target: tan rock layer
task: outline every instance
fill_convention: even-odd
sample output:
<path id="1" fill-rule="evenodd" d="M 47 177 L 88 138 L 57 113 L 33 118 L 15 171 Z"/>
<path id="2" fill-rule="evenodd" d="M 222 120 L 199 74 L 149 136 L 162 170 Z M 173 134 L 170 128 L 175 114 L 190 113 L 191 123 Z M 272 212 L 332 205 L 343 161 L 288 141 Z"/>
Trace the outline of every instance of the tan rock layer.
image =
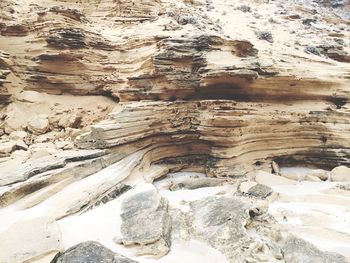
<path id="1" fill-rule="evenodd" d="M 9 83 L 8 82 L 7 78 L 11 71 L 9 70 L 9 66 L 10 62 L 8 58 L 9 58 L 9 54 L 1 50 L 0 51 L 0 108 L 1 106 L 1 105 L 5 105 L 9 103 L 10 95 L 7 90 L 4 86 L 5 83 Z"/>
<path id="2" fill-rule="evenodd" d="M 253 44 L 245 40 L 231 40 L 215 35 L 201 35 L 174 37 L 170 35 L 137 37 L 126 40 L 109 39 L 91 26 L 91 21 L 80 20 L 84 13 L 97 17 L 105 15 L 102 10 L 107 11 L 107 2 L 104 8 L 101 3 L 97 5 L 96 13 L 90 14 L 87 8 L 88 3 L 82 2 L 79 6 L 81 10 L 69 9 L 55 5 L 48 9 L 31 6 L 34 15 L 20 25 L 12 25 L 7 21 L 1 31 L 0 48 L 5 48 L 13 62 L 12 72 L 26 82 L 24 88 L 58 94 L 68 92 L 76 95 L 97 94 L 108 95 L 123 101 L 146 100 L 204 99 L 262 100 L 271 99 L 279 100 L 287 97 L 291 100 L 298 99 L 319 99 L 319 98 L 348 100 L 349 92 L 344 84 L 349 74 L 348 68 L 337 68 L 331 64 L 311 63 L 312 67 L 306 74 L 294 69 L 295 65 L 284 63 L 276 65 L 266 64 Z M 113 4 L 110 12 L 125 17 L 138 18 L 137 13 L 149 14 L 153 7 L 162 8 L 157 1 L 136 1 L 137 4 L 117 3 Z M 318 72 L 320 66 L 328 68 L 330 72 L 320 78 Z M 306 63 L 310 63 L 306 58 L 298 58 Z M 13 42 L 22 44 L 12 46 Z"/>
<path id="3" fill-rule="evenodd" d="M 111 114 L 109 119 L 93 127 L 90 133 L 85 134 L 78 139 L 78 145 L 83 148 L 112 148 L 135 141 L 144 146 L 159 145 L 158 154 L 153 155 L 154 161 L 177 157 L 198 155 L 203 156 L 210 171 L 220 176 L 242 175 L 253 168 L 253 164 L 260 165 L 275 158 L 280 162 L 291 159 L 296 162 L 311 163 L 324 167 L 329 167 L 348 163 L 349 145 L 349 128 L 350 124 L 348 111 L 328 108 L 326 103 L 320 103 L 303 110 L 304 104 L 294 105 L 263 103 L 243 103 L 228 101 L 199 101 L 195 102 L 144 102 L 127 104 L 122 111 L 116 114 Z M 166 151 L 161 150 L 165 143 L 170 148 Z"/>
<path id="4" fill-rule="evenodd" d="M 321 166 L 331 166 L 348 163 L 349 133 L 348 109 L 344 107 L 349 99 L 348 83 L 349 71 L 347 60 L 336 62 L 294 53 L 285 46 L 287 54 L 276 52 L 276 59 L 271 51 L 275 46 L 266 46 L 243 39 L 226 37 L 218 26 L 216 30 L 201 30 L 198 20 L 204 27 L 215 23 L 197 13 L 192 17 L 184 17 L 177 10 L 183 10 L 163 1 L 78 1 L 68 8 L 64 7 L 67 1 L 50 0 L 44 7 L 26 2 L 26 8 L 22 8 L 9 0 L 1 2 L 3 22 L 0 27 L 0 49 L 6 50 L 6 61 L 12 61 L 7 67 L 11 76 L 21 80 L 17 83 L 4 83 L 4 89 L 14 89 L 14 85 L 27 89 L 57 94 L 69 93 L 77 95 L 99 94 L 109 96 L 124 103 L 125 107 L 94 127 L 77 141 L 80 148 L 113 148 L 129 144 L 136 149 L 148 146 L 152 148 L 151 162 L 192 163 L 190 156 L 206 165 L 210 173 L 223 176 L 242 175 L 251 169 L 251 164 L 264 165 L 268 160 L 277 159 L 282 162 L 290 158 L 297 159 L 305 163 L 313 162 Z M 170 31 L 151 33 L 147 25 L 158 20 L 174 22 L 179 27 L 192 24 L 195 34 L 186 29 L 182 35 Z M 136 33 L 135 22 L 140 28 L 144 20 L 146 33 Z M 187 12 L 196 11 L 189 1 Z M 322 47 L 331 51 L 327 58 L 334 58 L 333 50 Z M 202 1 L 199 5 L 211 9 Z M 347 52 L 348 48 L 344 45 L 342 52 Z M 123 30 L 130 30 L 126 35 Z"/>

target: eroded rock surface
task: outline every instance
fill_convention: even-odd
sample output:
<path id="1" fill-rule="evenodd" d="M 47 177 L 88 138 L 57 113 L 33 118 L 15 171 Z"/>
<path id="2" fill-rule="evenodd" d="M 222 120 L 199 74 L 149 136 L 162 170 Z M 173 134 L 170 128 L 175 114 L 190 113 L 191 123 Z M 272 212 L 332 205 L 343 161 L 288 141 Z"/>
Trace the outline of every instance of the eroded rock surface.
<path id="1" fill-rule="evenodd" d="M 240 250 L 248 240 L 244 227 L 249 219 L 248 207 L 244 203 L 237 199 L 231 198 L 223 198 L 225 197 L 216 199 L 209 198 L 195 202 L 191 204 L 193 212 L 194 218 L 192 222 L 192 227 L 193 235 L 198 238 L 203 239 L 214 247 L 218 249 L 229 258 L 233 260 L 235 258 L 240 261 L 244 260 L 244 252 Z"/>
<path id="2" fill-rule="evenodd" d="M 125 199 L 122 205 L 122 212 L 121 216 L 122 220 L 121 230 L 122 238 L 117 241 L 126 246 L 130 246 L 134 245 L 138 248 L 137 255 L 152 255 L 158 257 L 164 256 L 169 251 L 171 243 L 170 237 L 171 227 L 171 220 L 168 211 L 168 204 L 167 200 L 160 196 L 154 188 L 131 196 L 129 198 Z"/>
<path id="3" fill-rule="evenodd" d="M 306 241 L 302 239 L 294 237 L 295 236 L 291 236 L 286 239 L 283 249 L 284 259 L 286 263 L 309 263 L 313 262 L 336 263 L 344 263 L 348 262 L 345 257 L 338 254 L 322 252 L 313 245 Z"/>
<path id="4" fill-rule="evenodd" d="M 128 258 L 113 252 L 105 247 L 99 243 L 90 241 L 91 242 L 87 242 L 81 243 L 57 255 L 50 263 L 137 263 L 137 262 Z"/>
<path id="5" fill-rule="evenodd" d="M 226 257 L 229 262 L 265 262 L 339 260 L 343 258 L 321 252 L 304 241 L 288 239 L 284 248 L 276 226 L 286 226 L 285 232 L 299 229 L 293 222 L 308 223 L 305 232 L 320 207 L 327 211 L 337 211 L 333 217 L 320 212 L 317 222 L 324 222 L 313 241 L 330 230 L 345 256 L 349 241 L 347 226 L 336 221 L 349 211 L 342 207 L 349 202 L 344 181 L 349 181 L 350 149 L 349 87 L 350 57 L 349 5 L 344 1 L 263 1 L 189 0 L 79 1 L 57 0 L 0 0 L 0 238 L 12 236 L 5 228 L 17 237 L 22 217 L 48 215 L 59 221 L 74 218 L 80 224 L 86 215 L 110 206 L 118 210 L 122 201 L 121 243 L 127 248 L 135 247 L 138 255 L 170 256 L 172 241 L 198 239 Z M 113 225 L 113 229 L 85 228 L 86 236 L 71 237 L 63 244 L 77 245 L 55 259 L 64 262 L 100 261 L 133 262 L 128 259 L 115 259 L 116 254 L 96 243 L 79 243 L 89 240 L 98 240 L 117 251 L 121 246 L 113 243 L 109 235 L 118 236 L 119 215 L 114 214 L 113 222 L 107 221 L 106 227 Z M 43 246 L 41 237 L 46 225 L 44 221 L 31 229 L 40 229 L 36 246 L 14 245 L 0 253 L 9 262 L 30 260 L 37 255 L 45 262 L 40 251 L 56 251 L 52 241 Z M 175 180 L 157 193 L 155 188 L 129 196 L 124 202 L 124 192 L 146 182 L 151 183 L 177 171 L 192 171 L 204 173 L 207 177 Z M 276 212 L 279 224 L 266 211 L 280 189 L 304 191 L 333 182 L 341 182 L 334 195 L 325 200 L 321 195 L 290 196 L 281 194 L 272 208 L 288 207 Z M 306 174 L 287 173 L 280 168 L 284 166 L 304 165 L 314 168 Z M 302 207 L 314 211 L 306 217 L 287 210 L 307 201 Z M 314 202 L 320 202 L 319 207 L 314 208 Z M 330 208 L 326 204 L 339 204 Z"/>
<path id="6" fill-rule="evenodd" d="M 229 262 L 245 262 L 251 260 L 259 262 L 269 262 L 274 259 L 266 244 L 254 239 L 248 235 L 246 227 L 251 219 L 249 211 L 253 207 L 245 202 L 237 198 L 223 197 L 210 197 L 191 203 L 191 211 L 193 218 L 190 224 L 190 232 L 193 238 L 203 240 L 218 250 L 225 255 Z"/>
<path id="7" fill-rule="evenodd" d="M 264 199 L 265 199 L 270 196 L 273 192 L 273 191 L 271 188 L 271 187 L 261 184 L 257 184 L 257 185 L 251 187 L 247 192 L 247 194 L 253 197 Z"/>

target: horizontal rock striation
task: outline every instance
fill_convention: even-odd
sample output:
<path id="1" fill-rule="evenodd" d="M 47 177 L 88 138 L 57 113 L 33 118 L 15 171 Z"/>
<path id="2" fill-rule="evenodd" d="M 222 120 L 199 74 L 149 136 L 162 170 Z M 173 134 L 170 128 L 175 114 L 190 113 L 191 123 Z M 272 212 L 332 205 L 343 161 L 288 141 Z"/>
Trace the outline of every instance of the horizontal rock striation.
<path id="1" fill-rule="evenodd" d="M 153 19 L 157 14 L 159 5 L 157 1 L 143 1 L 137 4 L 116 2 L 111 1 L 103 3 L 92 3 L 88 1 L 72 4 L 72 8 L 64 7 L 66 1 L 54 1 L 45 8 L 38 5 L 23 5 L 23 9 L 10 1 L 5 1 L 3 13 L 5 17 L 0 29 L 0 48 L 5 49 L 13 63 L 11 67 L 12 73 L 23 81 L 14 84 L 26 89 L 56 94 L 69 93 L 77 95 L 98 94 L 110 95 L 110 85 L 123 85 L 126 80 L 123 71 L 128 77 L 135 69 L 134 63 L 143 63 L 147 58 L 149 52 L 147 48 L 153 41 L 145 39 L 135 40 L 122 40 L 116 41 L 103 35 L 99 31 L 94 29 L 94 24 L 111 16 L 111 23 L 121 23 L 138 22 Z M 24 20 L 17 19 L 20 15 L 25 16 L 25 12 L 31 12 L 31 16 Z M 19 43 L 14 46 L 10 43 Z"/>
<path id="2" fill-rule="evenodd" d="M 350 112 L 349 107 L 350 53 L 349 8 L 344 1 L 267 1 L 249 0 L 244 2 L 220 0 L 77 0 L 0 0 L 0 262 L 142 262 L 145 256 L 168 261 L 177 260 L 203 262 L 247 262 L 346 262 L 343 256 L 322 251 L 331 250 L 348 256 L 349 230 L 345 224 L 350 164 Z"/>
<path id="3" fill-rule="evenodd" d="M 0 107 L 9 103 L 10 101 L 10 96 L 11 96 L 8 92 L 7 88 L 3 86 L 5 85 L 4 84 L 9 82 L 7 79 L 8 76 L 11 72 L 9 68 L 10 67 L 9 54 L 0 50 Z"/>
<path id="4" fill-rule="evenodd" d="M 255 26 L 260 20 L 257 9 L 229 6 L 236 15 L 249 21 L 245 34 L 225 24 L 225 14 L 217 21 L 210 10 L 216 9 L 226 12 L 220 2 L 215 6 L 204 1 L 186 1 L 180 5 L 167 1 L 80 1 L 66 8 L 67 0 L 54 0 L 44 6 L 27 2 L 20 6 L 9 0 L 2 2 L 1 44 L 0 79 L 4 93 L 0 97 L 1 104 L 5 104 L 9 98 L 5 91 L 15 87 L 54 94 L 95 95 L 104 95 L 120 103 L 116 110 L 77 139 L 76 144 L 81 148 L 108 148 L 112 151 L 118 151 L 118 147 L 130 145 L 130 152 L 147 147 L 149 162 L 180 167 L 195 165 L 202 166 L 207 173 L 217 176 L 241 176 L 258 167 L 271 170 L 271 160 L 281 163 L 296 162 L 330 168 L 349 164 L 349 111 L 347 105 L 349 98 L 349 50 L 347 41 L 348 31 L 344 30 L 345 19 L 338 17 L 335 22 L 327 17 L 328 13 L 319 6 L 315 7 L 322 16 L 318 19 L 309 19 L 310 7 L 308 2 L 301 6 L 287 4 L 296 14 L 285 14 L 286 7 L 271 6 L 277 18 L 269 21 L 270 31 Z M 285 38 L 295 42 L 293 47 L 277 34 L 270 33 L 277 28 L 283 30 Z M 320 33 L 328 36 L 311 45 L 306 36 L 314 37 Z M 28 125 L 29 132 L 38 133 L 38 129 Z M 47 124 L 39 133 L 49 132 L 50 128 Z M 243 18 L 240 13 L 252 13 Z M 333 30 L 321 28 L 326 24 Z M 299 35 L 289 29 L 298 29 Z"/>
<path id="5" fill-rule="evenodd" d="M 349 114 L 346 110 L 332 109 L 325 103 L 303 109 L 304 104 L 293 105 L 264 103 L 256 103 L 208 100 L 192 102 L 142 102 L 125 105 L 122 111 L 117 114 L 111 114 L 109 119 L 93 127 L 91 132 L 81 136 L 78 140 L 78 145 L 82 147 L 111 148 L 128 143 L 133 142 L 146 146 L 158 145 L 159 149 L 158 154 L 154 154 L 154 161 L 165 161 L 179 157 L 198 155 L 205 159 L 206 167 L 215 174 L 219 176 L 231 176 L 244 174 L 255 166 L 263 166 L 275 159 L 282 163 L 288 161 L 319 165 L 321 167 L 331 167 L 340 164 L 348 164 L 349 149 L 348 144 Z M 161 151 L 162 147 L 170 147 L 171 151 Z"/>

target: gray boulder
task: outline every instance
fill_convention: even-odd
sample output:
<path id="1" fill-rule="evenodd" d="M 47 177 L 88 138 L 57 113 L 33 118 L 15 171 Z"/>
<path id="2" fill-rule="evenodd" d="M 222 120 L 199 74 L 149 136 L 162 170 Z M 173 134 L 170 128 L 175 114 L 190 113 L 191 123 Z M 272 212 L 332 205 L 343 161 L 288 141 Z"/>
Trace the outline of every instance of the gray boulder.
<path id="1" fill-rule="evenodd" d="M 135 261 L 130 259 L 113 252 L 102 245 L 100 243 L 91 241 L 87 241 L 70 248 L 63 253 L 59 253 L 50 263 L 138 263 Z"/>
<path id="2" fill-rule="evenodd" d="M 152 255 L 156 257 L 161 257 L 168 253 L 170 245 L 171 219 L 168 210 L 168 202 L 158 194 L 157 190 L 153 186 L 153 188 L 131 196 L 125 199 L 122 204 L 122 215 L 121 213 L 122 223 L 121 227 L 122 239 L 118 240 L 118 242 L 126 246 L 136 246 L 138 250 L 137 255 Z"/>
<path id="3" fill-rule="evenodd" d="M 190 234 L 194 238 L 202 241 L 219 250 L 226 257 L 228 261 L 233 263 L 240 262 L 273 262 L 274 257 L 267 245 L 250 237 L 247 232 L 246 227 L 251 220 L 249 212 L 252 207 L 247 203 L 238 198 L 230 197 L 209 197 L 196 201 L 190 203 L 192 216 Z"/>
<path id="4" fill-rule="evenodd" d="M 262 184 L 258 184 L 252 187 L 248 190 L 247 194 L 253 197 L 264 199 L 265 199 L 271 195 L 272 195 L 273 191 L 271 187 Z"/>

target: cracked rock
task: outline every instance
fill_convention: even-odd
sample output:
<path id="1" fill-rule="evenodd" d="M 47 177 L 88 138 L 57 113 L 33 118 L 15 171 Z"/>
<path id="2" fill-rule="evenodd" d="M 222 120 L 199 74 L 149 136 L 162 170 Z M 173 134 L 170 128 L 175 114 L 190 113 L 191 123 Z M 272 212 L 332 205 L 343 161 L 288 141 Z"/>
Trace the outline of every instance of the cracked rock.
<path id="1" fill-rule="evenodd" d="M 122 239 L 118 240 L 118 242 L 126 246 L 137 246 L 137 255 L 152 255 L 156 257 L 161 257 L 168 253 L 170 246 L 170 240 L 171 220 L 168 211 L 168 204 L 167 200 L 160 196 L 155 188 L 150 189 L 130 196 L 125 199 L 122 204 L 122 215 L 121 213 L 122 223 L 121 227 Z"/>

